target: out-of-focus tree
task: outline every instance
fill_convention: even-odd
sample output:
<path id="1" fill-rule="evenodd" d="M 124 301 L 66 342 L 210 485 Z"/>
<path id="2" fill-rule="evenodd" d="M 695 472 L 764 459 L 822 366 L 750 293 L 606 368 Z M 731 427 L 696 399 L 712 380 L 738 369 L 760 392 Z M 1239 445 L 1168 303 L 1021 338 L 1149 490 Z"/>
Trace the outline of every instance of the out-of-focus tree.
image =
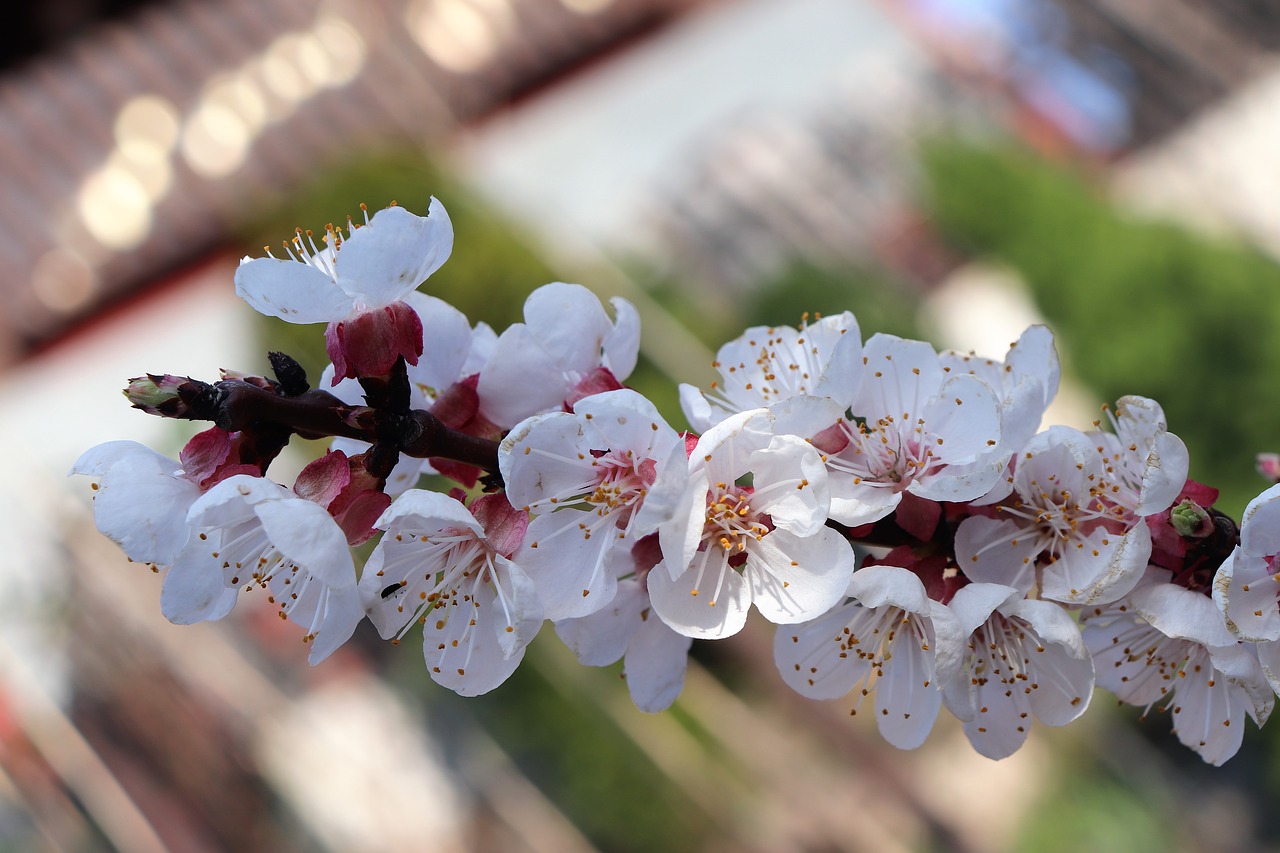
<path id="1" fill-rule="evenodd" d="M 1165 408 L 1171 429 L 1186 440 L 1194 461 L 1191 476 L 1222 488 L 1221 507 L 1237 515 L 1260 485 L 1253 468 L 1253 454 L 1280 445 L 1280 403 L 1271 392 L 1280 351 L 1280 266 L 1253 246 L 1203 236 L 1171 223 L 1139 219 L 1110 200 L 1102 187 L 1070 169 L 1049 163 L 1024 149 L 939 143 L 927 149 L 924 158 L 932 212 L 946 237 L 973 254 L 993 259 L 1015 268 L 1029 284 L 1073 371 L 1105 401 L 1128 393 L 1155 397 Z"/>

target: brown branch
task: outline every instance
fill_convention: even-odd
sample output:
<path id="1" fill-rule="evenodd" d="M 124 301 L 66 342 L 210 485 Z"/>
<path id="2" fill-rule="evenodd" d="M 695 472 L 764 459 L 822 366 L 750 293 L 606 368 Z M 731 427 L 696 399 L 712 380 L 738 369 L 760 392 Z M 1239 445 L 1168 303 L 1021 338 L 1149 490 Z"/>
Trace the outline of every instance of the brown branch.
<path id="1" fill-rule="evenodd" d="M 304 438 L 344 437 L 373 444 L 394 445 L 399 451 L 416 458 L 445 458 L 497 473 L 498 442 L 468 435 L 448 426 L 428 411 L 389 412 L 368 406 L 350 406 L 328 392 L 311 389 L 294 396 L 286 396 L 277 385 L 260 380 L 227 379 L 212 384 L 185 378 L 170 385 L 176 392 L 161 405 L 135 405 L 151 413 L 173 418 L 209 421 L 228 431 L 258 431 L 266 427 L 282 427 Z"/>

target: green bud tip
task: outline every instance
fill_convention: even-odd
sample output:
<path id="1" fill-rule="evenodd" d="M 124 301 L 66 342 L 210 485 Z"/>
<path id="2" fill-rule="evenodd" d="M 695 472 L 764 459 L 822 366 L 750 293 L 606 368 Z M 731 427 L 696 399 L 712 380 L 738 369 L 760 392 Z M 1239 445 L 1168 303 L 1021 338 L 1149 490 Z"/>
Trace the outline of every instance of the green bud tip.
<path id="1" fill-rule="evenodd" d="M 1187 538 L 1202 538 L 1208 535 L 1213 529 L 1212 519 L 1207 511 L 1190 499 L 1186 499 L 1171 509 L 1170 519 L 1171 523 L 1180 536 Z"/>
<path id="2" fill-rule="evenodd" d="M 123 392 L 126 397 L 135 407 L 151 411 L 159 408 L 178 399 L 178 386 L 186 380 L 184 378 L 167 375 L 146 374 L 148 375 L 131 379 Z"/>

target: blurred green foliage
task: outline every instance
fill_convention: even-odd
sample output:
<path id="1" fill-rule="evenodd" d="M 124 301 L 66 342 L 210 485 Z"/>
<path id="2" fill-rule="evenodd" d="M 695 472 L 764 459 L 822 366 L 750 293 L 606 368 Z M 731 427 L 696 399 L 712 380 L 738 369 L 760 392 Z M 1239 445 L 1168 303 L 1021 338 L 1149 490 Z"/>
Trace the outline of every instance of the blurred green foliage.
<path id="1" fill-rule="evenodd" d="M 1056 781 L 1039 806 L 1031 808 L 1036 819 L 1026 821 L 1011 849 L 1033 853 L 1067 853 L 1084 850 L 1110 850 L 1131 853 L 1158 853 L 1180 849 L 1177 831 L 1169 825 L 1166 804 L 1152 801 L 1159 798 L 1160 790 L 1142 792 L 1127 781 L 1110 776 L 1099 766 L 1086 767 L 1060 767 L 1054 777 Z"/>
<path id="2" fill-rule="evenodd" d="M 563 655 L 546 655 L 546 644 L 559 642 L 552 636 L 538 638 L 523 664 L 500 689 L 480 697 L 463 698 L 432 683 L 421 669 L 421 658 L 412 642 L 397 661 L 398 682 L 415 687 L 428 725 L 444 743 L 459 737 L 465 745 L 467 727 L 477 725 L 484 729 L 521 770 L 599 850 L 624 852 L 700 850 L 709 820 L 674 787 L 630 738 L 608 717 L 599 699 L 625 689 L 619 678 L 620 667 L 582 668 L 569 679 L 563 671 Z"/>
<path id="3" fill-rule="evenodd" d="M 943 234 L 967 251 L 1014 267 L 1029 284 L 1058 341 L 1068 367 L 1106 401 L 1129 393 L 1153 397 L 1165 408 L 1171 430 L 1186 440 L 1191 452 L 1191 477 L 1222 489 L 1219 507 L 1238 518 L 1246 502 L 1266 485 L 1254 474 L 1253 454 L 1280 446 L 1280 402 L 1268 392 L 1280 353 L 1280 265 L 1250 246 L 1202 236 L 1170 223 L 1143 220 L 1125 212 L 1077 172 L 1048 162 L 1022 148 L 940 143 L 926 149 L 923 159 L 933 213 Z"/>
<path id="4" fill-rule="evenodd" d="M 886 271 L 867 268 L 845 268 L 798 258 L 777 276 L 760 283 L 753 291 L 752 299 L 745 309 L 742 326 L 761 325 L 798 325 L 802 314 L 829 316 L 848 310 L 856 315 L 864 339 L 876 333 L 887 333 L 905 337 L 920 337 L 916 322 L 916 297 L 907 285 Z"/>

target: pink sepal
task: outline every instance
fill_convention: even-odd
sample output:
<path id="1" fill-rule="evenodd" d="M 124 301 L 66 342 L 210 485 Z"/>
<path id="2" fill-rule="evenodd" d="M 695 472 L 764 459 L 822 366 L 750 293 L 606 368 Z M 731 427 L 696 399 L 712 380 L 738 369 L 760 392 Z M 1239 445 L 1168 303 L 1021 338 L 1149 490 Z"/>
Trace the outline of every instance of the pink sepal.
<path id="1" fill-rule="evenodd" d="M 202 488 L 205 481 L 214 475 L 216 471 L 225 461 L 230 452 L 231 445 L 229 432 L 216 427 L 212 427 L 192 437 L 180 451 L 179 458 L 186 478 Z"/>
<path id="2" fill-rule="evenodd" d="M 219 482 L 239 474 L 260 476 L 262 472 L 259 466 L 232 460 L 234 446 L 240 434 L 233 435 L 217 427 L 213 427 L 192 437 L 180 452 L 179 456 L 185 477 L 200 488 L 201 492 L 207 491 Z"/>
<path id="3" fill-rule="evenodd" d="M 895 520 L 899 527 L 916 538 L 924 542 L 931 540 L 941 517 L 943 507 L 937 502 L 916 496 L 910 492 L 903 492 L 901 500 L 895 511 Z"/>
<path id="4" fill-rule="evenodd" d="M 593 370 L 577 383 L 568 393 L 564 401 L 564 411 L 573 411 L 574 405 L 582 399 L 593 395 L 625 388 L 607 367 L 598 367 Z"/>
<path id="5" fill-rule="evenodd" d="M 358 546 L 374 536 L 377 531 L 373 525 L 391 504 L 391 498 L 383 492 L 368 488 L 362 489 L 348 488 L 328 507 L 329 511 L 345 535 L 349 545 Z"/>
<path id="6" fill-rule="evenodd" d="M 376 532 L 373 525 L 390 504 L 391 498 L 382 491 L 380 482 L 369 473 L 364 466 L 365 453 L 349 458 L 341 451 L 333 451 L 307 465 L 300 474 L 294 488 L 296 494 L 325 508 L 339 526 L 351 547 L 369 540 Z"/>
<path id="7" fill-rule="evenodd" d="M 833 424 L 822 430 L 812 437 L 811 444 L 823 453 L 833 455 L 845 449 L 850 443 L 849 433 L 843 422 Z"/>
<path id="8" fill-rule="evenodd" d="M 351 482 L 351 475 L 348 457 L 341 451 L 331 451 L 310 463 L 300 472 L 293 489 L 297 495 L 327 508 Z"/>
<path id="9" fill-rule="evenodd" d="M 502 429 L 491 423 L 479 413 L 479 399 L 477 391 L 479 374 L 474 374 L 454 383 L 438 396 L 429 410 L 446 425 L 469 435 L 497 440 L 502 437 Z M 475 484 L 483 472 L 477 467 L 441 458 L 432 458 L 429 463 L 440 474 L 456 481 L 469 488 Z"/>
<path id="10" fill-rule="evenodd" d="M 529 513 L 513 508 L 504 494 L 487 494 L 476 499 L 470 506 L 471 513 L 484 528 L 486 541 L 496 552 L 509 559 L 521 547 L 529 522 Z"/>
<path id="11" fill-rule="evenodd" d="M 1180 493 L 1172 502 L 1171 506 L 1176 506 L 1184 500 L 1190 499 L 1200 506 L 1206 508 L 1212 507 L 1216 502 L 1219 496 L 1219 490 L 1201 483 L 1188 479 L 1185 483 Z"/>
<path id="12" fill-rule="evenodd" d="M 342 379 L 385 375 L 392 369 L 398 357 L 403 356 L 408 364 L 416 365 L 423 350 L 423 329 L 420 316 L 406 302 L 398 301 L 388 306 L 360 313 L 339 322 L 329 324 L 325 331 L 326 351 L 334 365 L 334 386 Z"/>

